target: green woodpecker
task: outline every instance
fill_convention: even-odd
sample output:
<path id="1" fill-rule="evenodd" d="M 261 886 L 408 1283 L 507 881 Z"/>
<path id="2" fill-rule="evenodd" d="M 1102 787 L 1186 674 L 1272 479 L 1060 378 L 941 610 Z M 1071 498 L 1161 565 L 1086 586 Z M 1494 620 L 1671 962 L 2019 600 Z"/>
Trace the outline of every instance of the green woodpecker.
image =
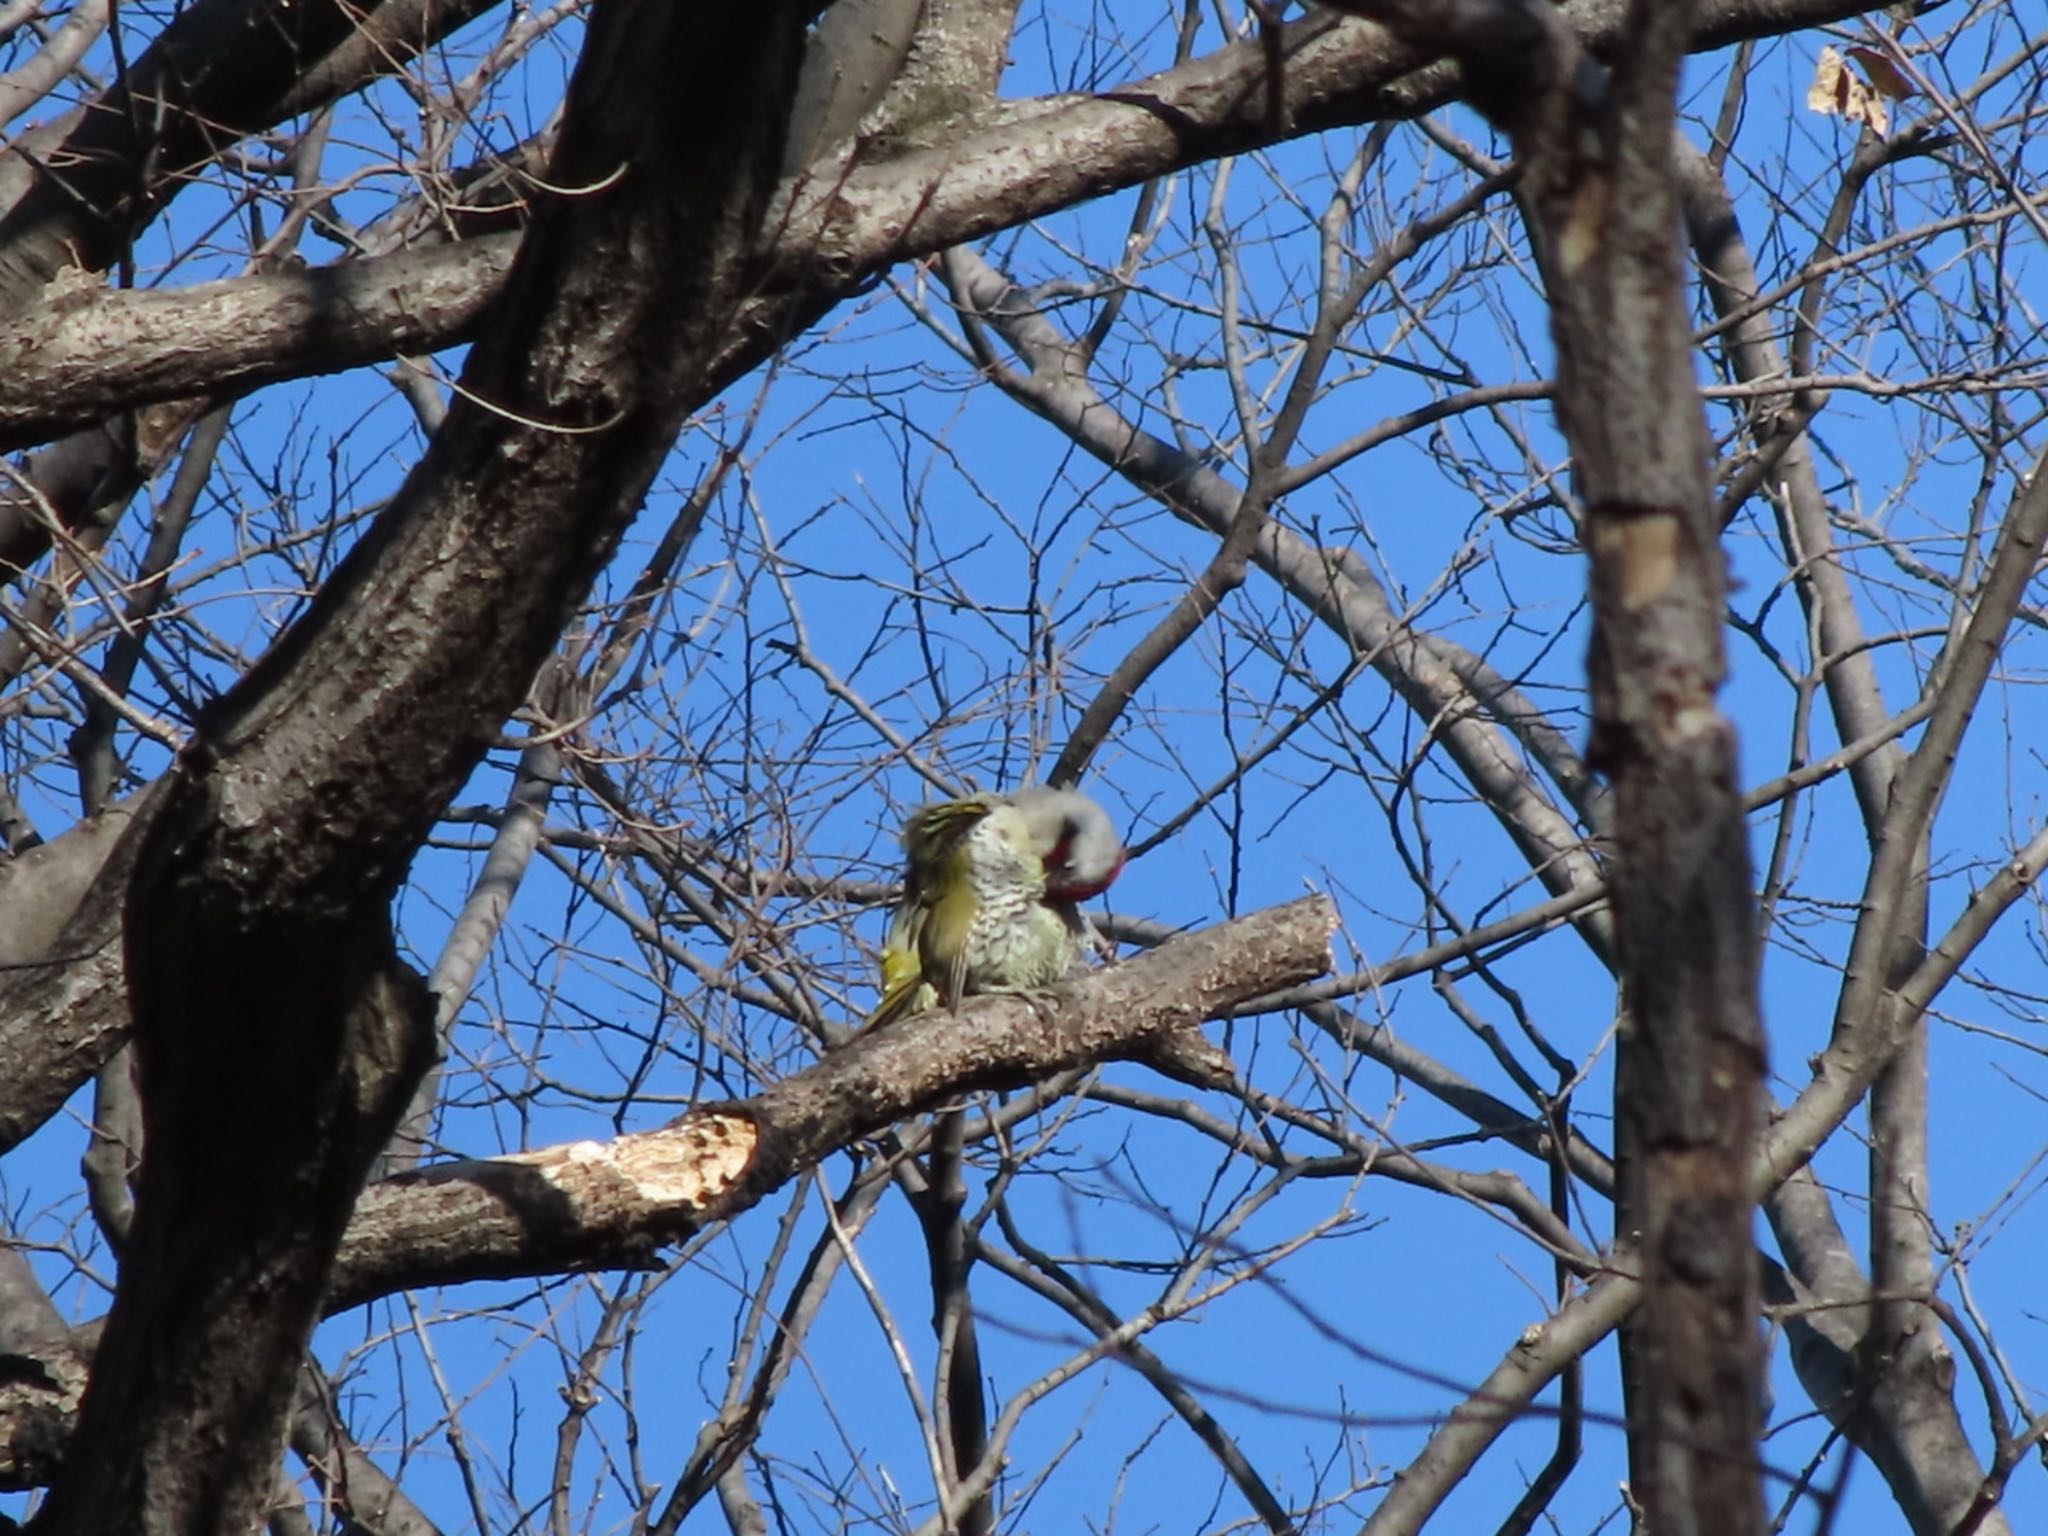
<path id="1" fill-rule="evenodd" d="M 910 817 L 901 836 L 906 855 L 903 897 L 892 916 L 882 956 L 882 999 L 866 1023 L 873 1026 L 982 993 L 1027 991 L 1054 983 L 1084 957 L 1091 932 L 1078 904 L 1105 891 L 1122 870 L 1125 852 L 1106 811 L 1077 791 L 1034 787 L 1008 795 L 981 795 L 923 806 Z"/>

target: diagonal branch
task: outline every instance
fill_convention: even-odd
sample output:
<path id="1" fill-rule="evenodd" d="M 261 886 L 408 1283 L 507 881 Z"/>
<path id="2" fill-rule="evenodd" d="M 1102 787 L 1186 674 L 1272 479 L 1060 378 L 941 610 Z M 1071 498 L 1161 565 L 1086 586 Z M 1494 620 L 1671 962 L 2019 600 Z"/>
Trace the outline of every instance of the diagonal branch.
<path id="1" fill-rule="evenodd" d="M 1324 129 L 1422 112 L 1455 94 L 1456 74 L 1392 45 L 1378 28 L 1319 16 L 1284 28 L 1284 123 L 1242 107 L 1262 94 L 1266 52 L 1257 41 L 1235 44 L 1163 72 L 1095 95 L 1045 99 L 1008 120 L 944 146 L 879 161 L 830 162 L 786 183 L 769 253 L 776 290 L 748 307 L 738 321 L 721 381 L 755 365 L 787 337 L 798 294 L 836 297 L 886 266 L 1137 184 L 1201 160 Z M 0 338 L 0 444 L 17 447 L 87 423 L 117 407 L 182 398 L 219 385 L 216 353 L 245 384 L 301 377 L 470 341 L 509 267 L 513 235 L 497 235 L 478 242 L 356 262 L 322 272 L 268 274 L 164 293 L 74 296 L 60 315 L 23 313 Z M 1829 0 L 1766 7 L 1760 0 L 1726 0 L 1704 8 L 1696 46 L 1838 18 L 1864 8 Z M 1590 46 L 1612 41 L 1620 24 L 1611 4 L 1569 6 Z M 27 564 L 26 552 L 5 545 L 13 564 Z"/>
<path id="2" fill-rule="evenodd" d="M 2003 643 L 2013 615 L 2048 543 L 2048 454 L 2041 456 L 2002 524 L 1976 604 L 1960 634 L 1943 653 L 1928 686 L 1936 701 L 1924 734 L 1895 782 L 1891 807 L 1877 836 L 1863 899 L 1864 914 L 1852 942 L 1830 1044 L 1814 1061 L 1812 1079 L 1771 1128 L 1753 1173 L 1760 1186 L 1778 1183 L 1803 1164 L 1848 1115 L 1884 1067 L 1906 1031 L 1996 916 L 2039 873 L 2025 858 L 2010 866 L 2002 900 L 1981 898 L 1901 990 L 1889 993 L 1883 968 L 1890 915 L 1897 912 L 1911 877 L 1926 826 L 1945 788 L 1959 743 Z"/>
<path id="3" fill-rule="evenodd" d="M 1055 1007 L 1044 1011 L 1027 998 L 979 998 L 958 1013 L 933 1013 L 863 1033 L 813 1066 L 744 1101 L 701 1105 L 661 1130 L 434 1168 L 379 1184 L 364 1192 L 336 1263 L 330 1313 L 408 1287 L 646 1263 L 658 1246 L 735 1216 L 840 1148 L 964 1091 L 1018 1088 L 1068 1069 L 1110 1060 L 1143 1060 L 1153 1041 L 1277 988 L 1326 971 L 1336 914 L 1328 899 L 1317 895 L 1204 930 L 1054 988 Z"/>
<path id="4" fill-rule="evenodd" d="M 203 717 L 142 837 L 123 925 L 147 1146 L 128 1251 L 68 1465 L 40 1519 L 49 1531 L 241 1529 L 268 1497 L 294 1373 L 361 1183 L 427 1063 L 433 1022 L 423 983 L 398 960 L 389 897 L 437 814 L 479 759 L 636 513 L 738 302 L 776 169 L 805 15 L 797 4 L 701 15 L 618 7 L 596 13 L 570 85 L 551 184 L 599 189 L 538 211 L 507 288 L 512 318 L 470 354 L 463 393 L 407 481 L 299 620 Z"/>

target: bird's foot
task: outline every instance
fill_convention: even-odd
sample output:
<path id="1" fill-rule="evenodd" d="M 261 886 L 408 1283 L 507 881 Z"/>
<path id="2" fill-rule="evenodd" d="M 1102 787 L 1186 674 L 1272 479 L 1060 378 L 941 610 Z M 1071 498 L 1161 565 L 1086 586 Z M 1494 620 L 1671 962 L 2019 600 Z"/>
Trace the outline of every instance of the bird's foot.
<path id="1" fill-rule="evenodd" d="M 1020 991 L 1017 995 L 1030 1006 L 1036 1018 L 1042 1023 L 1051 1024 L 1059 1015 L 1061 1002 L 1059 995 L 1049 986 Z"/>

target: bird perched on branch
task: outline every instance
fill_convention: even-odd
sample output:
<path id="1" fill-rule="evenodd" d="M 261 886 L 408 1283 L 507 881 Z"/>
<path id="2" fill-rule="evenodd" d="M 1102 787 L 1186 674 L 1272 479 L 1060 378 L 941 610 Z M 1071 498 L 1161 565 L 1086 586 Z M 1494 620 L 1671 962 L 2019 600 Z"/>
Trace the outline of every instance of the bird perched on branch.
<path id="1" fill-rule="evenodd" d="M 1125 852 L 1107 813 L 1092 798 L 1073 790 L 1032 787 L 1007 795 L 979 795 L 927 805 L 912 814 L 901 835 L 906 857 L 903 896 L 892 917 L 884 945 L 881 1001 L 866 1023 L 871 1027 L 981 993 L 1026 991 L 1049 985 L 1067 973 L 1085 954 L 1091 931 L 1078 905 L 1107 889 L 1123 868 Z"/>
<path id="2" fill-rule="evenodd" d="M 1093 934 L 1078 905 L 1107 889 L 1124 867 L 1125 851 L 1106 811 L 1082 793 L 1040 787 L 925 805 L 911 815 L 900 838 L 906 855 L 902 897 L 890 920 L 882 956 L 882 998 L 866 1024 L 870 1028 L 982 993 L 1031 991 L 1059 980 L 1082 959 Z M 973 1467 L 988 1450 L 979 1351 L 967 1288 L 971 1260 L 964 1221 L 963 1110 L 948 1106 L 935 1110 L 926 1147 L 925 1185 L 917 1206 L 929 1251 L 943 1386 L 941 1400 L 957 1467 Z M 984 1496 L 962 1517 L 960 1531 L 993 1531 L 992 1509 Z"/>

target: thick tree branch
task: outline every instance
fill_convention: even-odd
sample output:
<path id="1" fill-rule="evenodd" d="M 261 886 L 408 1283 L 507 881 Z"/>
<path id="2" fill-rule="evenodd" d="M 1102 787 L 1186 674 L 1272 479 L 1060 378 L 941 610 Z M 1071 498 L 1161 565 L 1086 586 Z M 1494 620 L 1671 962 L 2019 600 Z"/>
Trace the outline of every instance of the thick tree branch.
<path id="1" fill-rule="evenodd" d="M 245 135 L 262 132 L 404 67 L 421 52 L 488 7 L 488 0 L 390 0 L 364 7 L 337 0 L 311 0 L 281 8 L 260 0 L 199 0 L 181 11 L 102 96 L 12 140 L 0 156 L 0 317 L 19 318 L 51 299 L 46 284 L 61 271 L 104 272 L 178 193 L 205 178 L 196 173 Z M 0 482 L 0 577 L 9 565 L 23 569 L 48 547 L 37 498 L 67 527 L 77 526 L 97 504 L 126 500 L 144 474 L 122 424 L 86 426 L 31 460 L 26 470 L 34 495 Z M 157 399 L 212 393 L 203 386 Z M 50 430 L 81 415 L 62 411 Z"/>
<path id="2" fill-rule="evenodd" d="M 378 363 L 470 340 L 509 272 L 519 235 L 502 234 L 318 268 L 235 278 L 178 290 L 109 290 L 33 309 L 0 333 L 0 451 L 32 444 L 140 404 L 243 391 L 278 380 Z"/>
<path id="3" fill-rule="evenodd" d="M 570 91 L 550 184 L 585 189 L 539 210 L 506 289 L 516 317 L 472 353 L 462 395 L 413 474 L 291 631 L 203 717 L 142 837 L 123 927 L 148 1141 L 132 1237 L 68 1467 L 40 1518 L 51 1532 L 242 1529 L 266 1498 L 294 1372 L 352 1205 L 431 1054 L 431 1003 L 393 947 L 387 904 L 416 847 L 522 693 L 634 514 L 728 327 L 776 170 L 804 13 L 792 4 L 701 15 L 614 5 L 595 14 Z"/>
<path id="4" fill-rule="evenodd" d="M 1753 1174 L 1759 1190 L 1787 1178 L 1851 1112 L 1895 1051 L 1907 1027 L 1918 1017 L 2000 911 L 2035 881 L 2041 871 L 2032 850 L 2009 865 L 1900 989 L 1889 994 L 1882 965 L 1888 943 L 1884 918 L 1898 911 L 1927 821 L 1945 789 L 1956 752 L 2024 592 L 2048 543 L 2048 454 L 2041 456 L 2002 523 L 1978 601 L 1929 684 L 1938 701 L 1925 732 L 1897 779 L 1892 805 L 1876 843 L 1862 903 L 1875 920 L 1858 922 L 1828 1048 L 1814 1059 L 1811 1082 L 1772 1125 Z"/>
<path id="5" fill-rule="evenodd" d="M 1246 103 L 1264 100 L 1265 52 L 1249 41 L 1113 90 L 1079 98 L 1049 98 L 1011 120 L 933 149 L 817 167 L 785 184 L 769 257 L 778 294 L 749 305 L 736 326 L 720 383 L 760 362 L 789 334 L 793 293 L 837 295 L 894 261 L 920 256 L 1209 159 L 1275 142 L 1275 124 Z M 327 269 L 229 280 L 173 293 L 74 295 L 54 317 L 25 312 L 1 334 L 0 447 L 38 442 L 118 408 L 194 395 L 227 377 L 253 383 L 306 376 L 468 342 L 509 266 L 511 234 Z M 1394 46 L 1378 28 L 1319 15 L 1284 28 L 1286 132 L 1293 135 L 1427 110 L 1456 93 L 1456 73 Z M 1772 6 L 1732 0 L 1704 7 L 1694 47 L 1838 18 L 1865 8 L 1830 0 Z M 1619 35 L 1620 7 L 1605 1 L 1568 7 L 1589 47 L 1605 47 Z"/>
<path id="6" fill-rule="evenodd" d="M 1910 1529 L 1925 1536 L 1946 1536 L 1969 1509 L 1985 1476 L 1961 1423 L 1953 1395 L 1953 1358 L 1937 1339 L 1902 1351 L 1879 1328 L 1874 1294 L 1838 1224 L 1827 1191 L 1803 1168 L 1769 1194 L 1765 1206 L 1787 1267 L 1767 1299 L 1779 1308 L 1795 1369 L 1810 1399 L 1878 1467 Z M 1984 1530 L 2006 1536 L 2010 1529 L 2002 1514 L 1990 1513 Z"/>
<path id="7" fill-rule="evenodd" d="M 1788 1226 L 1834 1226 L 1824 1192 L 1800 1176 L 1779 1184 L 1765 1205 L 1793 1273 L 1825 1306 L 1810 1321 L 1794 1322 L 1794 1356 L 1813 1398 L 1878 1466 L 1916 1531 L 1946 1531 L 1968 1505 L 1982 1476 L 1948 1386 L 1953 1363 L 1918 1299 L 1933 1292 L 1926 1158 L 1927 1041 L 1921 1020 L 1873 1086 L 1871 1099 L 1872 1283 L 1834 1245 L 1796 1242 Z M 1809 424 L 1820 398 L 1770 402 L 1759 397 L 1748 415 L 1756 453 L 1772 460 L 1769 500 L 1822 666 L 1821 680 L 1840 739 L 1851 740 L 1883 729 L 1887 708 L 1817 471 Z M 1730 374 L 1744 383 L 1784 380 L 1797 371 L 1777 339 L 1786 317 L 1757 302 L 1762 287 L 1723 177 L 1709 157 L 1681 142 L 1677 149 L 1684 217 L 1709 302 L 1726 323 L 1721 346 Z M 1926 953 L 1927 859 L 1924 838 L 1902 907 L 1882 919 L 1889 941 L 1882 967 L 1891 987 L 1903 985 Z M 1905 748 L 1889 742 L 1850 764 L 1850 780 L 1871 838 L 1882 835 Z M 1847 227 L 1856 196 L 1889 150 L 1875 139 L 1859 146 L 1808 266 L 1814 284 Z M 1801 1256 L 1826 1253 L 1826 1267 L 1802 1268 Z M 1797 327 L 1803 347 L 1812 348 L 1811 325 Z M 1888 1300 L 1876 1308 L 1865 1303 L 1873 1291 Z"/>
<path id="8" fill-rule="evenodd" d="M 164 204 L 193 180 L 192 173 L 236 142 L 403 67 L 417 53 L 489 7 L 490 0 L 395 0 L 366 9 L 340 0 L 306 0 L 283 9 L 257 0 L 199 0 L 182 10 L 105 95 L 12 143 L 0 158 L 0 315 L 21 315 L 37 302 L 45 282 L 65 267 L 104 271 Z"/>
<path id="9" fill-rule="evenodd" d="M 87 1357 L 74 1346 L 61 1316 L 23 1254 L 10 1245 L 0 1243 L 0 1490 L 11 1491 L 47 1484 L 61 1462 L 87 1376 Z"/>
<path id="10" fill-rule="evenodd" d="M 1527 1328 L 1492 1373 L 1449 1414 L 1422 1451 L 1402 1471 L 1362 1528 L 1359 1536 L 1416 1536 L 1482 1455 L 1525 1410 L 1537 1395 L 1570 1364 L 1581 1359 L 1634 1310 L 1642 1296 L 1642 1283 L 1632 1272 L 1634 1255 L 1617 1255 L 1608 1274 L 1569 1300 L 1544 1322 Z"/>
<path id="11" fill-rule="evenodd" d="M 122 955 L 122 901 L 139 846 L 138 830 L 163 801 L 161 782 L 16 859 L 0 865 L 0 1057 L 10 1064 L 5 1091 L 0 1091 L 0 1153 L 12 1148 L 42 1125 L 126 1040 L 130 1023 Z"/>
<path id="12" fill-rule="evenodd" d="M 1707 435 L 1695 385 L 1679 269 L 1672 149 L 1678 68 L 1691 37 L 1690 6 L 1631 4 L 1629 38 L 1604 71 L 1549 7 L 1510 0 L 1368 0 L 1356 7 L 1462 59 L 1471 100 L 1513 137 L 1522 174 L 1516 188 L 1545 285 L 1558 352 L 1556 400 L 1581 491 L 1595 625 L 1589 665 L 1595 724 L 1588 758 L 1614 781 L 1612 880 L 1626 1018 L 1617 1058 L 1618 1226 L 1641 1237 L 1645 1302 L 1624 1342 L 1633 1486 L 1651 1524 L 1664 1533 L 1761 1531 L 1763 1514 L 1757 1454 L 1762 1367 L 1745 1150 L 1755 1139 L 1763 1073 L 1755 913 L 1732 727 L 1718 706 L 1725 571 L 1706 479 Z"/>
<path id="13" fill-rule="evenodd" d="M 1155 1040 L 1267 992 L 1326 971 L 1335 909 L 1318 895 L 1192 934 L 1054 988 L 1055 1006 L 999 995 L 976 1000 L 957 1014 L 924 1015 L 860 1035 L 813 1066 L 743 1102 L 701 1105 L 662 1130 L 423 1170 L 373 1186 L 362 1195 L 336 1263 L 330 1312 L 413 1286 L 648 1263 L 657 1248 L 745 1210 L 840 1147 L 965 1091 L 1020 1088 L 1059 1072 L 1108 1060 L 1143 1060 Z"/>

